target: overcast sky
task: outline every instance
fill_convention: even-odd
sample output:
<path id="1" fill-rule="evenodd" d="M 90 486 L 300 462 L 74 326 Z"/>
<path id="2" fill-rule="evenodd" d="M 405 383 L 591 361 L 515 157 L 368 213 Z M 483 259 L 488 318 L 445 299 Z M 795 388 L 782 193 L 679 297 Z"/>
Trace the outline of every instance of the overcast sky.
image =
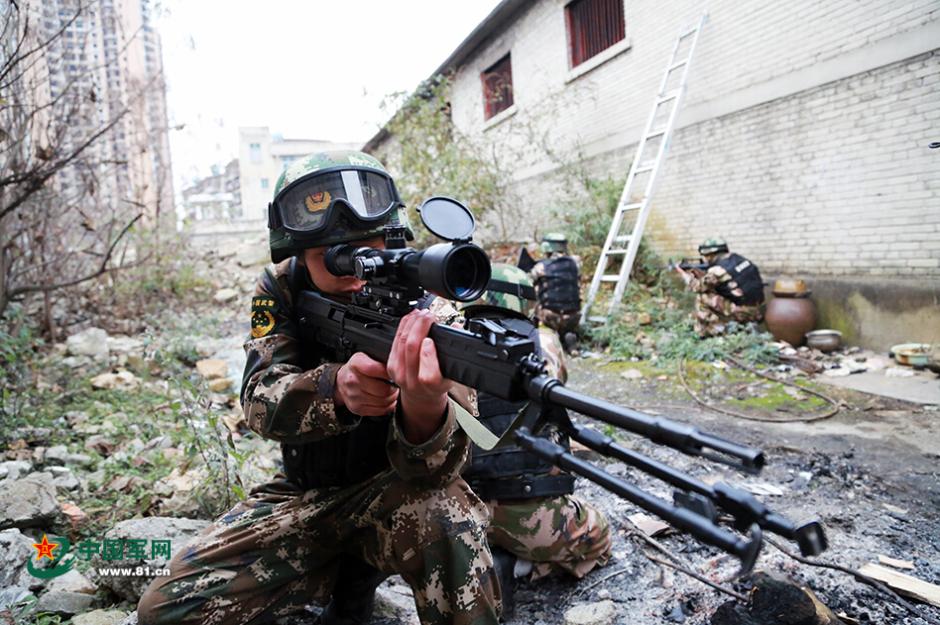
<path id="1" fill-rule="evenodd" d="M 385 118 L 380 108 L 381 99 L 392 92 L 410 90 L 429 75 L 497 4 L 499 0 L 352 0 L 341 2 L 325 0 L 276 0 L 260 3 L 237 0 L 166 0 L 158 25 L 162 38 L 171 126 L 185 124 L 184 130 L 171 131 L 172 158 L 177 192 L 194 177 L 208 174 L 213 164 L 223 164 L 236 155 L 238 126 L 267 126 L 286 137 L 309 138 L 364 142 L 378 130 Z"/>

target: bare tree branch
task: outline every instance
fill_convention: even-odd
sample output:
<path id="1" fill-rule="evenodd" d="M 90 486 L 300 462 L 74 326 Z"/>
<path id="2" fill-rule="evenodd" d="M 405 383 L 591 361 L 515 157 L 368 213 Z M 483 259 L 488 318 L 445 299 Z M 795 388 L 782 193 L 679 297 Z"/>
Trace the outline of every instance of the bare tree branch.
<path id="1" fill-rule="evenodd" d="M 115 248 L 120 241 L 137 221 L 143 217 L 143 213 L 139 213 L 129 222 L 124 227 L 118 235 L 111 243 L 100 264 L 96 270 L 89 274 L 73 280 L 53 284 L 39 285 L 33 285 L 14 288 L 6 294 L 7 299 L 11 300 L 24 294 L 38 292 L 48 292 L 76 285 L 87 281 L 102 275 L 108 271 L 107 264 L 111 257 Z"/>

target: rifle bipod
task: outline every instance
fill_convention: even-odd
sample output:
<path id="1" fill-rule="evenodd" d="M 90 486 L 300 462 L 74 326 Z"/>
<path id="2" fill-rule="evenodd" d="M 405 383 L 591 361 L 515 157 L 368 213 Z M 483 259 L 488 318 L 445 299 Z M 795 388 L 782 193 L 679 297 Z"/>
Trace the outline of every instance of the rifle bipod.
<path id="1" fill-rule="evenodd" d="M 827 541 L 820 522 L 814 521 L 798 526 L 785 517 L 772 511 L 751 494 L 724 483 L 709 485 L 662 462 L 621 446 L 613 438 L 571 421 L 565 410 L 557 408 L 560 402 L 545 410 L 533 400 L 523 411 L 510 436 L 520 447 L 561 468 L 583 477 L 646 510 L 702 541 L 737 557 L 741 565 L 737 575 L 742 576 L 752 571 L 762 545 L 763 529 L 797 542 L 803 556 L 816 556 L 826 549 Z M 549 422 L 574 440 L 602 456 L 620 461 L 675 487 L 672 503 L 655 496 L 589 462 L 576 457 L 564 447 L 536 434 Z M 746 448 L 734 450 L 749 459 L 740 467 L 751 473 L 759 472 L 763 460 L 762 453 Z M 719 526 L 719 511 L 729 515 L 734 529 L 746 534 L 746 538 Z M 610 415 L 585 414 L 611 423 Z M 693 428 L 684 433 L 695 438 L 703 435 Z M 680 445 L 669 445 L 681 451 L 691 453 Z M 648 420 L 654 417 L 630 411 Z M 587 409 L 593 409 L 597 401 L 593 399 Z M 578 396 L 576 392 L 566 390 L 571 396 Z M 692 453 L 705 456 L 700 449 Z M 615 406 L 618 412 L 628 410 Z M 760 457 L 759 465 L 752 462 Z M 677 425 L 662 419 L 670 426 Z M 705 440 L 716 440 L 705 435 Z"/>

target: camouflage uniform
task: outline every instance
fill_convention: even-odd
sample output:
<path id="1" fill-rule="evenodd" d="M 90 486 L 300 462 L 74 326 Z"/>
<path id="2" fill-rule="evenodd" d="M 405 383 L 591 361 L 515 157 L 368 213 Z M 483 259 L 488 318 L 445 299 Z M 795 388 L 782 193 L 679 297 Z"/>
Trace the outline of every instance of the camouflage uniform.
<path id="1" fill-rule="evenodd" d="M 565 571 L 580 579 L 596 566 L 606 564 L 610 554 L 611 540 L 607 520 L 597 509 L 574 495 L 561 495 L 499 501 L 494 499 L 486 503 L 493 517 L 487 535 L 491 546 L 501 547 L 517 557 L 534 563 L 532 578 L 536 579 L 554 572 Z M 457 305 L 469 315 L 506 317 L 507 311 L 522 319 L 532 315 L 532 300 L 524 296 L 522 291 L 515 293 L 495 291 L 492 286 L 476 301 Z M 538 326 L 540 353 L 546 361 L 549 374 L 563 381 L 568 380 L 564 352 L 557 333 L 549 327 Z M 528 290 L 533 285 L 527 274 L 518 268 L 502 264 L 493 264 L 493 279 Z M 559 469 L 552 469 L 551 474 L 560 474 Z"/>
<path id="2" fill-rule="evenodd" d="M 295 484 L 281 479 L 255 489 L 247 499 L 218 520 L 170 562 L 171 576 L 156 579 L 143 596 L 139 606 L 139 623 L 245 624 L 263 623 L 297 611 L 310 601 L 327 602 L 341 562 L 362 561 L 387 574 L 400 574 L 413 589 L 421 623 L 496 624 L 500 595 L 485 537 L 488 510 L 458 475 L 468 457 L 468 439 L 456 423 L 452 398 L 442 427 L 426 442 L 416 446 L 405 439 L 397 416 L 390 419 L 386 449 L 390 468 L 351 486 L 302 490 Z M 245 345 L 248 357 L 242 403 L 250 427 L 260 435 L 284 442 L 324 439 L 356 428 L 362 418 L 335 407 L 332 400 L 339 363 L 326 363 L 307 371 L 298 366 L 302 347 L 289 316 L 260 281 L 253 302 L 252 336 Z M 273 273 L 283 296 L 290 297 L 285 278 L 290 260 L 275 265 Z M 449 320 L 456 312 L 439 306 L 438 319 Z"/>
<path id="3" fill-rule="evenodd" d="M 695 331 L 702 337 L 722 335 L 727 329 L 726 324 L 731 321 L 739 323 L 760 322 L 763 318 L 760 304 L 751 305 L 737 304 L 716 292 L 718 285 L 728 283 L 731 293 L 738 297 L 743 296 L 743 291 L 734 283 L 731 275 L 722 267 L 713 263 L 701 277 L 693 276 L 688 284 L 689 289 L 696 293 L 694 320 Z M 717 258 L 716 262 L 728 256 L 727 252 Z"/>
<path id="4" fill-rule="evenodd" d="M 576 495 L 563 495 L 555 498 L 548 497 L 508 501 L 487 501 L 492 518 L 487 535 L 490 544 L 501 547 L 518 557 L 534 564 L 532 579 L 537 579 L 554 572 L 567 572 L 580 579 L 596 566 L 606 564 L 610 556 L 611 540 L 608 523 L 603 513 Z M 546 360 L 549 374 L 563 381 L 567 380 L 564 351 L 555 331 L 539 326 L 540 353 Z"/>
<path id="5" fill-rule="evenodd" d="M 487 502 L 493 518 L 487 534 L 490 545 L 502 547 L 516 556 L 533 563 L 532 580 L 552 573 L 564 571 L 580 579 L 597 566 L 604 566 L 610 557 L 611 539 L 608 522 L 599 510 L 575 495 L 564 495 L 555 498 L 494 502 Z"/>

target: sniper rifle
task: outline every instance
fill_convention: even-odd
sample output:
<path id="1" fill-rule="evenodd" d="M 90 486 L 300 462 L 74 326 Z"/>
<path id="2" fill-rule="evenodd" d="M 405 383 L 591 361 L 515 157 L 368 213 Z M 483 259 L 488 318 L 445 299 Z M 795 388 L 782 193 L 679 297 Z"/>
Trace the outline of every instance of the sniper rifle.
<path id="1" fill-rule="evenodd" d="M 484 450 L 512 442 L 545 460 L 600 485 L 702 541 L 734 555 L 741 561 L 740 574 L 751 571 L 761 548 L 763 530 L 796 542 L 803 555 L 817 555 L 828 547 L 824 531 L 818 520 L 799 525 L 770 509 L 748 492 L 723 483 L 709 485 L 665 463 L 623 447 L 610 437 L 570 420 L 568 409 L 689 455 L 700 456 L 756 475 L 765 464 L 764 452 L 681 423 L 637 411 L 569 389 L 549 375 L 533 341 L 487 318 L 473 318 L 464 330 L 434 323 L 428 334 L 435 344 L 442 373 L 446 378 L 508 401 L 528 400 L 527 406 L 499 439 L 469 414 L 458 409 L 458 422 Z M 348 303 L 335 301 L 315 291 L 301 291 L 297 303 L 300 331 L 320 344 L 330 346 L 344 359 L 359 351 L 380 362 L 387 361 L 400 318 L 416 307 L 427 291 L 450 300 L 473 301 L 485 290 L 490 274 L 489 260 L 483 250 L 469 242 L 475 224 L 469 210 L 449 198 L 431 198 L 419 209 L 425 225 L 435 234 L 452 242 L 419 251 L 404 247 L 404 230 L 399 224 L 386 227 L 386 250 L 340 244 L 329 249 L 325 257 L 327 269 L 336 275 L 354 275 L 367 283 Z M 549 422 L 598 454 L 621 461 L 676 488 L 672 503 L 573 455 L 561 446 L 537 435 Z M 735 533 L 719 524 L 720 514 L 730 516 Z"/>

